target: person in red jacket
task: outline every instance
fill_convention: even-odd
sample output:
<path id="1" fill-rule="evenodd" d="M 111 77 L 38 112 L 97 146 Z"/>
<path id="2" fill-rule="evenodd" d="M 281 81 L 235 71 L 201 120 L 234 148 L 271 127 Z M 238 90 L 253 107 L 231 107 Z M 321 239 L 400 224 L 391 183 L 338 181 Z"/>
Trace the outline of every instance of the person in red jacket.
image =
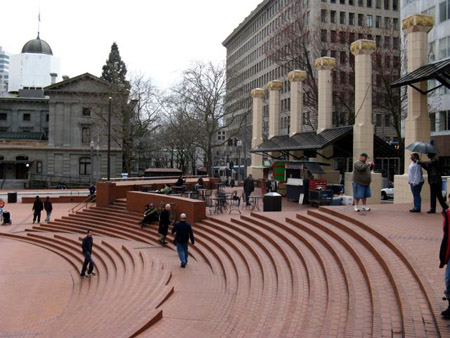
<path id="1" fill-rule="evenodd" d="M 443 218 L 443 238 L 441 243 L 440 252 L 440 263 L 439 268 L 443 268 L 446 264 L 447 266 L 445 272 L 445 286 L 446 288 L 444 292 L 445 296 L 449 303 L 449 307 L 440 314 L 446 319 L 450 319 L 450 258 L 450 235 L 449 231 L 450 223 L 449 225 L 450 215 L 450 209 L 442 210 Z"/>

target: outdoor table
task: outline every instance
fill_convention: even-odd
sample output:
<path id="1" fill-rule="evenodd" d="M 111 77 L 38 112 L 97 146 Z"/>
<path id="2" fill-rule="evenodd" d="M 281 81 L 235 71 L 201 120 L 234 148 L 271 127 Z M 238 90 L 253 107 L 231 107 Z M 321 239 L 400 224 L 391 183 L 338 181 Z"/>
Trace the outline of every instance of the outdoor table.
<path id="1" fill-rule="evenodd" d="M 205 196 L 206 196 L 207 189 L 197 189 L 198 192 L 201 199 L 204 200 L 205 200 Z"/>
<path id="2" fill-rule="evenodd" d="M 259 200 L 263 199 L 261 195 L 250 195 L 249 198 L 250 204 L 253 199 L 254 202 L 252 206 L 251 210 L 254 210 L 255 208 L 259 211 L 260 211 L 259 204 Z"/>
<path id="3" fill-rule="evenodd" d="M 222 197 L 212 197 L 211 200 L 214 201 L 214 214 L 223 213 L 223 209 L 225 205 L 225 199 Z"/>

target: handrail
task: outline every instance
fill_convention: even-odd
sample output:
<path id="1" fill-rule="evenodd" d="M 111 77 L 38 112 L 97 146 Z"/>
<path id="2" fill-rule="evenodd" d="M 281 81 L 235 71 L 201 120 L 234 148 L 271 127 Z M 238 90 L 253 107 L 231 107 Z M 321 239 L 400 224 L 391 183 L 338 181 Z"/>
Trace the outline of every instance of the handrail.
<path id="1" fill-rule="evenodd" d="M 96 200 L 96 195 L 92 196 L 89 196 L 81 202 L 79 203 L 71 209 L 70 208 L 69 213 L 74 213 L 84 208 L 87 208 L 89 204 L 90 203 L 94 203 Z"/>

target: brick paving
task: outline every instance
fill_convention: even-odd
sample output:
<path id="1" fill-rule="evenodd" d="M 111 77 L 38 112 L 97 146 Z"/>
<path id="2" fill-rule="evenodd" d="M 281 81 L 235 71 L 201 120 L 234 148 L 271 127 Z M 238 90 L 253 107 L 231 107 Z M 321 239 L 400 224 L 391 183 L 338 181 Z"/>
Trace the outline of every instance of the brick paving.
<path id="1" fill-rule="evenodd" d="M 254 212 L 245 208 L 239 213 L 213 215 L 195 225 L 196 244 L 190 247 L 191 256 L 186 269 L 181 269 L 173 244 L 162 247 L 157 241 L 157 225 L 152 225 L 140 230 L 137 224 L 142 215 L 125 211 L 125 201 L 117 200 L 114 206 L 107 208 L 93 207 L 68 216 L 69 204 L 54 204 L 54 214 L 49 224 L 31 225 L 31 205 L 13 204 L 6 206 L 12 213 L 13 225 L 0 228 L 0 295 L 0 336 L 66 336 L 131 337 L 345 337 L 450 337 L 449 322 L 439 317 L 446 304 L 441 299 L 443 287 L 443 270 L 438 269 L 438 254 L 442 231 L 442 215 L 409 214 L 409 205 L 374 205 L 371 212 L 355 213 L 350 206 L 311 208 L 283 200 L 283 212 Z M 79 247 L 80 239 L 88 227 L 94 230 L 94 253 L 98 275 L 88 280 L 80 280 L 78 274 L 82 259 Z"/>

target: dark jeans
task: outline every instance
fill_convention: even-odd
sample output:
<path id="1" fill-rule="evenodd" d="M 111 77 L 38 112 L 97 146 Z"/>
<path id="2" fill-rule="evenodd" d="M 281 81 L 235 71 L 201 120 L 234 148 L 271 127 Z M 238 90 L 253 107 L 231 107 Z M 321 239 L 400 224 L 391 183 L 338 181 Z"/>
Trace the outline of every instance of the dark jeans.
<path id="1" fill-rule="evenodd" d="M 245 203 L 248 204 L 249 204 L 249 197 L 251 194 L 251 192 L 245 191 Z"/>
<path id="2" fill-rule="evenodd" d="M 415 186 L 411 184 L 410 185 L 413 196 L 414 201 L 414 205 L 413 210 L 416 211 L 421 211 L 421 195 L 420 195 L 422 187 L 424 183 L 423 181 Z"/>
<path id="3" fill-rule="evenodd" d="M 188 259 L 188 243 L 177 243 L 176 245 L 178 254 L 180 259 L 181 263 L 185 265 L 187 263 Z"/>
<path id="4" fill-rule="evenodd" d="M 35 211 L 33 215 L 33 223 L 34 221 L 35 223 L 37 218 L 37 223 L 40 223 L 41 215 L 41 211 Z"/>
<path id="5" fill-rule="evenodd" d="M 444 210 L 448 208 L 448 205 L 446 204 L 442 195 L 442 183 L 437 183 L 433 184 L 430 184 L 430 211 L 436 212 L 436 198 L 437 198 L 441 206 Z"/>
<path id="6" fill-rule="evenodd" d="M 82 268 L 81 272 L 81 276 L 85 276 L 86 269 L 89 263 L 88 275 L 89 273 L 90 275 L 93 271 L 94 266 L 94 262 L 91 256 L 92 255 L 88 253 L 84 255 L 85 257 L 85 259 Z"/>

